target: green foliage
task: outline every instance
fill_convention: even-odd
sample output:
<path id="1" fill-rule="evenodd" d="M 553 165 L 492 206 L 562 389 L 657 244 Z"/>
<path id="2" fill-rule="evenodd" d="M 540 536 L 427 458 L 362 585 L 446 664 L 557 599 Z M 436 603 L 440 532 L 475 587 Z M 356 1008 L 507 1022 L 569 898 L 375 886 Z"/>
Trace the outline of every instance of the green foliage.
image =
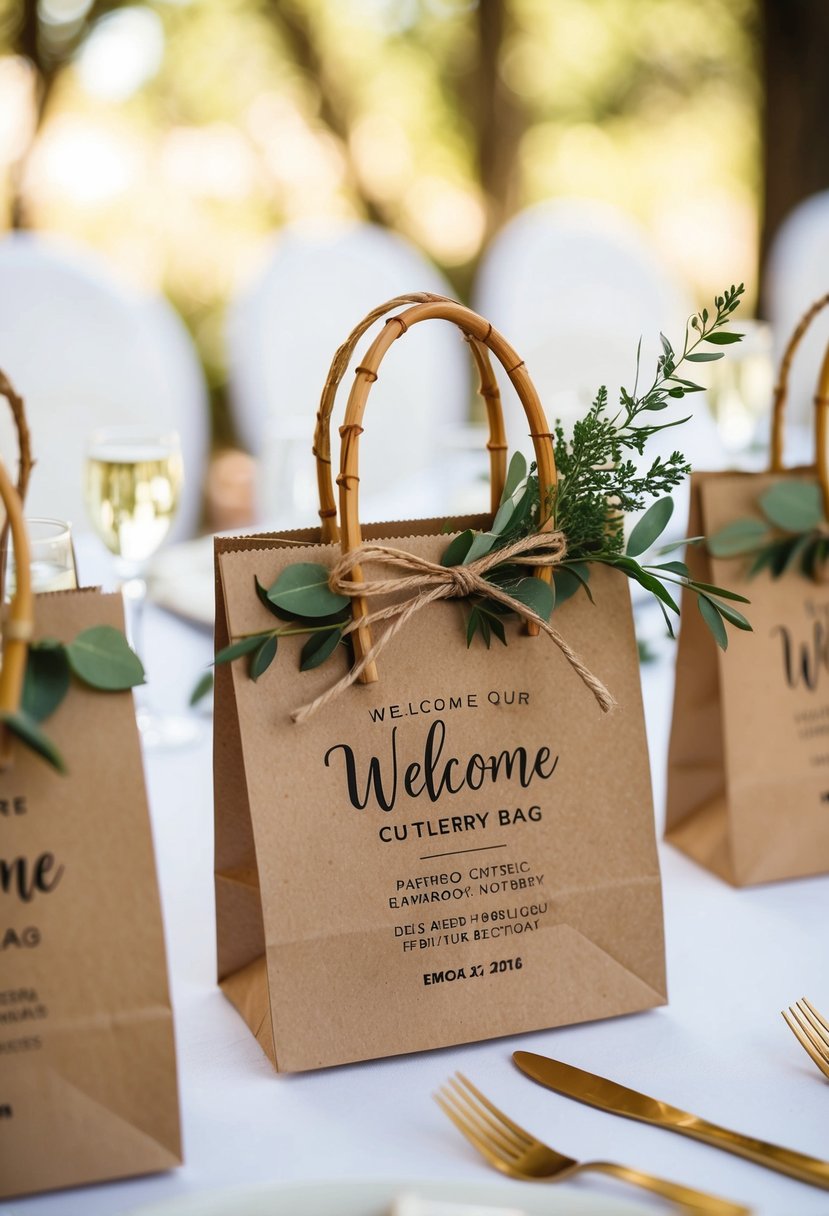
<path id="1" fill-rule="evenodd" d="M 93 688 L 105 691 L 123 691 L 144 683 L 145 677 L 143 666 L 139 658 L 130 647 L 123 633 L 111 626 L 101 625 L 82 631 L 66 648 L 66 654 L 72 670 L 77 677 Z"/>
<path id="2" fill-rule="evenodd" d="M 286 567 L 275 582 L 267 591 L 267 598 L 272 604 L 295 617 L 319 619 L 336 613 L 349 606 L 348 597 L 332 592 L 328 584 L 329 571 L 323 566 L 315 563 L 298 563 Z"/>
<path id="3" fill-rule="evenodd" d="M 721 645 L 726 622 L 740 629 L 751 629 L 748 620 L 727 602 L 742 599 L 729 591 L 693 581 L 682 561 L 643 566 L 636 560 L 659 540 L 673 513 L 673 500 L 667 495 L 690 470 L 678 450 L 667 459 L 657 458 L 641 473 L 632 455 L 643 456 L 648 439 L 678 422 L 660 422 L 657 417 L 674 400 L 700 390 L 698 385 L 677 373 L 685 360 L 721 358 L 722 352 L 698 351 L 700 344 L 727 345 L 741 336 L 722 332 L 744 291 L 737 285 L 716 298 L 712 314 L 705 308 L 687 322 L 681 354 L 677 354 L 668 339 L 661 334 L 662 350 L 650 388 L 638 395 L 639 360 L 634 391 L 621 390 L 618 412 L 610 415 L 606 389 L 601 388 L 587 416 L 576 424 L 568 442 L 559 423 L 555 433 L 555 453 L 559 479 L 556 487 L 541 492 L 536 468 L 517 452 L 511 459 L 499 505 L 489 530 L 478 532 L 468 529 L 451 538 L 440 560 L 448 567 L 470 564 L 540 530 L 550 518 L 567 539 L 567 555 L 550 581 L 527 575 L 527 567 L 506 561 L 490 566 L 486 579 L 546 622 L 555 608 L 583 588 L 590 599 L 589 564 L 594 562 L 613 566 L 655 596 L 673 637 L 672 618 L 680 609 L 666 584 L 674 584 L 697 595 L 704 618 Z M 289 619 L 284 626 L 237 638 L 215 656 L 217 665 L 249 654 L 249 676 L 257 680 L 274 660 L 279 636 L 308 635 L 300 656 L 300 670 L 311 670 L 335 654 L 351 609 L 349 599 L 330 590 L 328 569 L 316 563 L 298 563 L 286 567 L 268 589 L 255 579 L 255 593 L 268 612 Z M 478 635 L 489 649 L 493 637 L 507 645 L 504 618 L 517 611 L 490 595 L 470 595 L 466 637 L 468 647 Z M 624 550 L 624 520 L 626 513 L 639 510 L 655 498 L 634 527 Z"/>
<path id="4" fill-rule="evenodd" d="M 618 412 L 610 414 L 606 389 L 601 387 L 586 417 L 576 422 L 569 441 L 559 423 L 555 431 L 555 454 L 559 480 L 555 491 L 542 506 L 534 464 L 528 471 L 523 456 L 512 457 L 499 510 L 488 533 L 465 532 L 454 538 L 442 556 L 444 565 L 466 564 L 536 530 L 550 515 L 567 540 L 567 559 L 556 569 L 553 587 L 533 577 L 519 581 L 514 570 L 495 567 L 487 577 L 547 619 L 554 608 L 583 587 L 589 596 L 589 563 L 594 562 L 614 567 L 656 597 L 671 635 L 679 607 L 666 584 L 674 584 L 697 596 L 704 619 L 721 646 L 726 622 L 740 629 L 751 629 L 747 619 L 723 600 L 746 600 L 726 590 L 693 581 L 685 564 L 677 561 L 643 565 L 636 559 L 654 546 L 672 517 L 674 503 L 668 494 L 690 471 L 681 453 L 653 460 L 642 474 L 632 456 L 642 456 L 650 437 L 680 422 L 661 423 L 657 417 L 671 402 L 701 390 L 698 384 L 677 374 L 684 361 L 709 361 L 721 358 L 724 352 L 697 349 L 703 344 L 727 347 L 742 336 L 724 330 L 743 293 L 743 285 L 733 286 L 715 299 L 713 310 L 704 309 L 688 321 L 680 354 L 665 336 L 660 334 L 662 350 L 650 388 L 638 395 L 639 351 L 634 390 L 621 390 Z M 474 599 L 467 630 L 468 645 L 478 632 L 488 646 L 492 627 L 480 597 Z M 624 540 L 625 515 L 643 508 L 650 498 L 654 500 L 632 529 L 625 549 Z"/>
<path id="5" fill-rule="evenodd" d="M 0 711 L 0 720 L 21 742 L 43 758 L 60 773 L 64 774 L 67 770 L 61 753 L 40 728 L 39 723 L 22 709 L 17 712 Z"/>
<path id="6" fill-rule="evenodd" d="M 35 643 L 30 646 L 24 680 L 21 708 L 27 716 L 37 722 L 41 722 L 57 709 L 68 691 L 71 679 L 71 670 L 65 648 L 57 643 L 39 644 Z"/>
<path id="7" fill-rule="evenodd" d="M 313 563 L 298 563 L 285 568 L 268 589 L 255 577 L 255 591 L 263 607 L 286 623 L 281 627 L 257 632 L 237 638 L 217 653 L 213 662 L 217 665 L 231 662 L 240 657 L 249 656 L 248 673 L 254 681 L 258 680 L 271 665 L 277 654 L 278 639 L 285 636 L 309 635 L 300 655 L 300 670 L 307 671 L 319 666 L 335 653 L 350 615 L 350 599 L 332 592 L 328 586 L 328 571 L 324 566 Z"/>
<path id="8" fill-rule="evenodd" d="M 40 755 L 61 772 L 65 771 L 64 762 L 57 749 L 40 728 L 39 723 L 48 718 L 61 704 L 70 688 L 72 674 L 82 683 L 98 691 L 114 692 L 127 690 L 144 682 L 144 669 L 138 656 L 131 650 L 123 633 L 113 627 L 103 625 L 84 630 L 68 645 L 51 639 L 33 643 L 29 648 L 20 709 L 17 713 L 4 715 L 1 720 L 22 742 Z"/>
<path id="9" fill-rule="evenodd" d="M 213 691 L 214 683 L 213 673 L 210 671 L 205 671 L 202 675 L 192 690 L 189 700 L 190 708 L 194 707 Z"/>
<path id="10" fill-rule="evenodd" d="M 767 489 L 759 498 L 758 505 L 763 518 L 749 517 L 733 521 L 714 534 L 707 543 L 710 554 L 719 558 L 751 557 L 747 573 L 750 578 L 767 569 L 774 580 L 795 568 L 809 578 L 820 578 L 829 554 L 829 528 L 824 513 L 821 488 L 815 483 L 792 479 L 779 482 Z"/>

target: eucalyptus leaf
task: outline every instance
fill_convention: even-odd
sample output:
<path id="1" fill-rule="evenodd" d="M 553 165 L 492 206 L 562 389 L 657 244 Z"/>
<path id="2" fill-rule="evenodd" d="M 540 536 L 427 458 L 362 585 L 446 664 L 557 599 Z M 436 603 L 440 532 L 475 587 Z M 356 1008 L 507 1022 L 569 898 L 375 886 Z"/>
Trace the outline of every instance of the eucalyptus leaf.
<path id="1" fill-rule="evenodd" d="M 484 556 L 491 551 L 498 538 L 493 532 L 481 532 L 474 535 L 473 540 L 467 553 L 461 564 L 468 565 L 479 558 Z"/>
<path id="2" fill-rule="evenodd" d="M 503 622 L 498 615 L 488 610 L 485 606 L 481 605 L 479 610 L 485 617 L 492 632 L 505 647 L 507 644 L 507 639 Z"/>
<path id="3" fill-rule="evenodd" d="M 583 563 L 573 563 L 566 566 L 557 567 L 554 572 L 555 596 L 555 606 L 559 606 L 574 595 L 580 588 L 584 589 L 592 604 L 594 602 L 592 592 L 589 586 L 589 567 Z"/>
<path id="4" fill-rule="evenodd" d="M 699 596 L 697 601 L 700 613 L 718 645 L 724 651 L 728 649 L 728 638 L 726 629 L 721 616 L 716 607 L 707 599 L 703 596 Z"/>
<path id="5" fill-rule="evenodd" d="M 29 649 L 21 699 L 21 710 L 30 718 L 37 722 L 43 721 L 54 712 L 61 703 L 69 689 L 71 678 L 71 671 L 65 648 L 61 646 L 33 644 Z"/>
<path id="6" fill-rule="evenodd" d="M 692 580 L 690 584 L 691 588 L 695 590 L 699 590 L 726 599 L 747 604 L 751 602 L 748 598 L 726 589 L 713 585 Z"/>
<path id="7" fill-rule="evenodd" d="M 803 556 L 814 541 L 815 537 L 813 533 L 808 533 L 797 538 L 792 545 L 786 560 L 782 573 L 788 571 L 796 566 L 801 560 Z"/>
<path id="8" fill-rule="evenodd" d="M 651 547 L 663 532 L 673 514 L 674 502 L 672 498 L 668 497 L 655 501 L 639 520 L 632 530 L 626 548 L 626 555 L 633 557 L 637 557 Z"/>
<path id="9" fill-rule="evenodd" d="M 230 644 L 217 653 L 214 661 L 215 665 L 231 662 L 237 658 L 255 651 L 270 634 L 269 631 L 242 638 Z"/>
<path id="10" fill-rule="evenodd" d="M 728 558 L 754 552 L 768 535 L 768 527 L 760 520 L 748 518 L 733 521 L 707 539 L 707 547 L 712 556 L 720 558 Z"/>
<path id="11" fill-rule="evenodd" d="M 776 542 L 773 548 L 771 567 L 772 578 L 780 578 L 789 565 L 797 542 L 796 538 L 789 537 L 781 541 Z"/>
<path id="12" fill-rule="evenodd" d="M 285 568 L 268 592 L 268 598 L 278 607 L 296 616 L 314 619 L 337 613 L 350 604 L 348 597 L 332 592 L 328 584 L 329 570 L 324 566 L 314 563 L 296 563 Z"/>
<path id="13" fill-rule="evenodd" d="M 278 637 L 273 634 L 264 639 L 259 646 L 251 655 L 249 662 L 249 676 L 255 682 L 261 677 L 271 664 L 277 653 Z"/>
<path id="14" fill-rule="evenodd" d="M 285 611 L 278 607 L 269 597 L 269 589 L 265 588 L 255 575 L 255 586 L 257 595 L 260 601 L 269 612 L 276 617 L 284 621 L 290 621 L 294 619 L 291 613 Z"/>
<path id="15" fill-rule="evenodd" d="M 716 609 L 722 617 L 737 628 L 746 631 L 753 631 L 750 623 L 744 615 L 730 605 L 714 597 L 709 597 L 711 601 Z"/>
<path id="16" fill-rule="evenodd" d="M 516 451 L 510 459 L 505 482 L 499 505 L 502 505 L 511 498 L 521 483 L 527 476 L 527 465 L 525 457 L 520 451 Z"/>
<path id="17" fill-rule="evenodd" d="M 129 689 L 145 682 L 144 668 L 139 658 L 130 647 L 125 636 L 120 630 L 108 625 L 99 625 L 83 631 L 65 648 L 72 670 L 77 677 L 92 687 L 108 691 L 120 691 Z"/>
<path id="18" fill-rule="evenodd" d="M 202 700 L 212 692 L 214 685 L 214 677 L 212 672 L 208 670 L 200 677 L 192 691 L 189 700 L 189 704 L 191 708 L 196 706 Z"/>
<path id="19" fill-rule="evenodd" d="M 17 712 L 7 711 L 0 711 L 0 721 L 21 741 L 44 759 L 61 774 L 66 773 L 67 769 L 61 753 L 50 739 L 44 733 L 37 722 L 21 709 Z"/>
<path id="20" fill-rule="evenodd" d="M 300 657 L 300 671 L 312 670 L 327 660 L 336 650 L 342 638 L 342 630 L 333 627 L 330 631 L 323 631 L 310 635 L 308 639 L 303 646 Z"/>
<path id="21" fill-rule="evenodd" d="M 717 360 L 724 357 L 724 352 L 696 352 L 685 355 L 685 357 L 688 361 L 695 362 L 708 362 Z"/>
<path id="22" fill-rule="evenodd" d="M 752 578 L 763 570 L 771 566 L 776 552 L 772 546 L 768 546 L 759 550 L 756 554 L 748 570 L 748 577 Z M 808 556 L 808 552 L 803 555 L 804 563 Z"/>
<path id="23" fill-rule="evenodd" d="M 662 546 L 656 551 L 658 555 L 663 555 L 687 546 L 699 546 L 708 539 L 704 536 L 696 536 L 694 537 L 687 537 L 674 541 Z"/>
<path id="24" fill-rule="evenodd" d="M 535 577 L 523 578 L 510 592 L 514 599 L 528 606 L 543 620 L 548 621 L 555 605 L 556 598 L 554 585 Z"/>
<path id="25" fill-rule="evenodd" d="M 709 343 L 716 345 L 728 345 L 740 342 L 743 338 L 744 334 L 731 331 L 717 331 L 707 335 L 704 340 Z"/>
<path id="26" fill-rule="evenodd" d="M 817 577 L 820 569 L 826 561 L 827 555 L 829 552 L 829 543 L 824 537 L 819 537 L 815 541 L 813 546 L 809 553 L 808 568 L 807 573 L 813 578 Z"/>
<path id="27" fill-rule="evenodd" d="M 801 533 L 816 528 L 823 520 L 823 507 L 821 489 L 816 483 L 803 481 L 787 480 L 773 485 L 760 496 L 759 504 L 765 516 L 775 525 L 789 532 Z"/>
<path id="28" fill-rule="evenodd" d="M 477 607 L 473 607 L 467 621 L 466 640 L 467 648 L 470 647 L 476 633 L 480 627 L 481 615 Z"/>
<path id="29" fill-rule="evenodd" d="M 668 633 L 671 639 L 675 639 L 676 635 L 674 630 L 672 621 L 665 606 L 661 601 L 656 599 L 664 619 Z"/>
<path id="30" fill-rule="evenodd" d="M 476 534 L 470 529 L 462 532 L 451 541 L 442 555 L 441 564 L 446 567 L 462 565 Z"/>
<path id="31" fill-rule="evenodd" d="M 658 564 L 654 569 L 664 570 L 684 578 L 690 578 L 690 572 L 686 563 L 679 561 L 669 561 L 669 562 Z"/>

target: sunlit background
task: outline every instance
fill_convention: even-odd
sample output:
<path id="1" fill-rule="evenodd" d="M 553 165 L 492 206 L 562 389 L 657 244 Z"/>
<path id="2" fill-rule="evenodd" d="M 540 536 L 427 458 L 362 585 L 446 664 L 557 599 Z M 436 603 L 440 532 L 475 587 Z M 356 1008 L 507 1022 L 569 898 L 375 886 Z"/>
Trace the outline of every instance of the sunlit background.
<path id="1" fill-rule="evenodd" d="M 232 438 L 222 392 L 225 376 L 222 317 L 225 306 L 276 227 L 298 217 L 367 216 L 408 236 L 444 270 L 457 293 L 466 294 L 486 239 L 515 211 L 539 199 L 572 195 L 608 200 L 645 225 L 660 256 L 703 298 L 720 287 L 725 265 L 756 293 L 759 189 L 759 72 L 755 0 L 512 0 L 502 5 L 446 0 L 162 0 L 122 4 L 115 0 L 2 0 L 0 10 L 0 161 L 4 224 L 59 231 L 96 248 L 127 277 L 165 291 L 189 325 L 209 376 L 215 402 L 214 436 L 218 443 Z"/>

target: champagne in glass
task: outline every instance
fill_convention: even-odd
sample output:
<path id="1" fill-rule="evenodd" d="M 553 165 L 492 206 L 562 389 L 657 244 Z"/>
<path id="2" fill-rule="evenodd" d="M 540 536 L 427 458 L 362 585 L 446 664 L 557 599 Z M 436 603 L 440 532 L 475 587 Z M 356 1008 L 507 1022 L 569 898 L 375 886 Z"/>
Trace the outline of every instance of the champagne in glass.
<path id="1" fill-rule="evenodd" d="M 142 621 L 147 589 L 144 575 L 148 561 L 166 539 L 177 509 L 183 480 L 183 468 L 178 435 L 174 432 L 162 433 L 146 427 L 109 427 L 92 435 L 87 446 L 85 497 L 90 520 L 101 540 L 116 557 L 116 568 L 121 579 L 127 619 L 127 630 L 133 648 L 143 657 Z M 161 714 L 152 708 L 143 689 L 136 690 L 137 722 L 147 746 L 177 746 L 192 742 L 199 734 L 194 720 L 188 716 Z"/>
<path id="2" fill-rule="evenodd" d="M 86 503 L 91 522 L 107 548 L 119 558 L 122 573 L 136 574 L 161 545 L 171 526 L 178 504 L 182 482 L 182 462 L 177 436 L 173 434 L 165 436 L 125 428 L 101 432 L 90 441 L 87 458 L 86 481 Z"/>

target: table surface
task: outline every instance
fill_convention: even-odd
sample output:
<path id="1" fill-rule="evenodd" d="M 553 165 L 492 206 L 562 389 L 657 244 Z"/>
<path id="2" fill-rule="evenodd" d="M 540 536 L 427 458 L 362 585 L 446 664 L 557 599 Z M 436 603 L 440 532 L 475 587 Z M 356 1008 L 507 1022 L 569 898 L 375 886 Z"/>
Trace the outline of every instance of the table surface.
<path id="1" fill-rule="evenodd" d="M 829 1008 L 826 923 L 829 877 L 736 891 L 661 843 L 670 1005 L 654 1011 L 595 1023 L 293 1076 L 277 1075 L 242 1021 L 215 985 L 210 718 L 202 716 L 202 738 L 189 750 L 149 753 L 145 759 L 176 1025 L 185 1165 L 167 1174 L 9 1202 L 3 1209 L 18 1216 L 113 1216 L 154 1201 L 244 1185 L 326 1179 L 407 1178 L 483 1181 L 491 1174 L 437 1108 L 430 1095 L 456 1069 L 462 1070 L 527 1128 L 573 1156 L 621 1161 L 749 1204 L 762 1216 L 828 1213 L 829 1195 L 687 1139 L 594 1110 L 531 1084 L 511 1063 L 511 1052 L 519 1048 L 561 1058 L 749 1134 L 822 1156 L 829 1155 L 827 1086 L 785 1026 L 778 1012 L 805 993 L 820 1008 Z M 144 639 L 149 678 L 157 703 L 172 709 L 213 656 L 210 634 L 150 606 Z M 671 653 L 666 644 L 661 659 L 642 668 L 658 830 L 661 826 L 672 689 Z"/>

